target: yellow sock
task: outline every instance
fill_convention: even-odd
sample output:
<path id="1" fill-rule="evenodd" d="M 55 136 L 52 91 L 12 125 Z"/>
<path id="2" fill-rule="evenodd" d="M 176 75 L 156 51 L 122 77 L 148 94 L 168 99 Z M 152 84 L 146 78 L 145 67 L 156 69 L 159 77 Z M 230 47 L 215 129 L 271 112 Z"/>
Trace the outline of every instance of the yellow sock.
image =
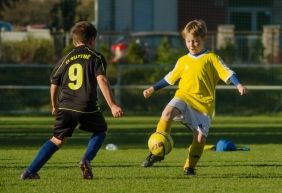
<path id="1" fill-rule="evenodd" d="M 199 160 L 203 152 L 203 151 L 205 144 L 206 143 L 202 143 L 202 144 L 197 142 L 197 141 L 193 139 L 192 145 L 190 146 L 188 150 L 189 152 L 188 158 L 187 158 L 185 163 L 184 165 L 184 169 L 189 168 L 187 167 L 195 168 L 197 163 Z"/>
<path id="2" fill-rule="evenodd" d="M 161 119 L 160 119 L 157 125 L 157 127 L 156 131 L 159 132 L 164 132 L 170 134 L 171 132 L 171 125 L 172 121 L 168 121 Z"/>

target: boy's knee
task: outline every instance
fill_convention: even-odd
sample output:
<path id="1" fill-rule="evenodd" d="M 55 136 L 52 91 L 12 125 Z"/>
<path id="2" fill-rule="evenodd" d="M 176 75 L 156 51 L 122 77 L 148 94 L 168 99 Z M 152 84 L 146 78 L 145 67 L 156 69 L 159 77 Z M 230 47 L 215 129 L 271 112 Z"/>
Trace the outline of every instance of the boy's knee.
<path id="1" fill-rule="evenodd" d="M 168 106 L 163 110 L 162 115 L 162 119 L 166 120 L 169 121 L 167 120 L 172 120 L 173 118 L 174 117 L 179 114 L 179 112 L 176 108 Z"/>
<path id="2" fill-rule="evenodd" d="M 105 131 L 100 131 L 102 132 L 98 132 L 92 133 L 94 134 L 90 137 L 92 138 L 98 136 L 99 138 L 104 140 L 106 138 L 107 132 Z"/>
<path id="3" fill-rule="evenodd" d="M 50 140 L 52 141 L 50 142 L 52 142 L 57 146 L 60 148 L 65 144 L 66 140 L 67 139 L 63 139 L 63 140 L 57 138 L 53 136 Z"/>
<path id="4" fill-rule="evenodd" d="M 197 132 L 195 133 L 194 134 L 194 139 L 197 143 L 201 145 L 201 144 L 205 144 L 206 141 L 206 137 L 203 133 Z"/>
<path id="5" fill-rule="evenodd" d="M 165 109 L 164 110 L 162 113 L 161 119 L 162 118 L 164 120 L 169 120 L 170 116 L 170 112 Z"/>

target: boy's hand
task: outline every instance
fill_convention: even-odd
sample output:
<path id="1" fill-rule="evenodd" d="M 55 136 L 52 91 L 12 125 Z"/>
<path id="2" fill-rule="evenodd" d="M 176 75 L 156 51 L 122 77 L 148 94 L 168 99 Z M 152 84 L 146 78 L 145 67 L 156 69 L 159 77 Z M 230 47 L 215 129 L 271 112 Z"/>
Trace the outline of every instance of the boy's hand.
<path id="1" fill-rule="evenodd" d="M 144 98 L 148 98 L 154 93 L 154 89 L 152 86 L 147 89 L 143 91 Z"/>
<path id="2" fill-rule="evenodd" d="M 111 110 L 113 117 L 117 118 L 123 116 L 123 112 L 121 108 L 122 107 L 120 107 L 117 105 L 113 105 L 111 108 Z"/>
<path id="3" fill-rule="evenodd" d="M 58 110 L 58 108 L 59 107 L 55 106 L 53 107 L 52 108 L 52 115 L 56 115 Z"/>
<path id="4" fill-rule="evenodd" d="M 241 84 L 238 84 L 237 86 L 238 92 L 239 92 L 241 96 L 245 94 L 246 94 L 247 90 L 246 87 Z"/>

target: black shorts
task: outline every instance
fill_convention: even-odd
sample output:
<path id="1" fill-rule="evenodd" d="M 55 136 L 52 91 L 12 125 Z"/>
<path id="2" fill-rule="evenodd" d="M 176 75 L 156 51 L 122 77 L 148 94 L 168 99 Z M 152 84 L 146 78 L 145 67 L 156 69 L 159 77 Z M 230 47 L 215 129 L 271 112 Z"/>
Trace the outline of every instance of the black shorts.
<path id="1" fill-rule="evenodd" d="M 104 117 L 100 111 L 92 113 L 82 113 L 66 110 L 58 110 L 55 122 L 53 135 L 57 138 L 62 140 L 66 137 L 71 137 L 74 130 L 79 123 L 79 129 L 90 132 L 94 133 L 97 132 L 107 131 L 107 124 L 104 118 Z"/>

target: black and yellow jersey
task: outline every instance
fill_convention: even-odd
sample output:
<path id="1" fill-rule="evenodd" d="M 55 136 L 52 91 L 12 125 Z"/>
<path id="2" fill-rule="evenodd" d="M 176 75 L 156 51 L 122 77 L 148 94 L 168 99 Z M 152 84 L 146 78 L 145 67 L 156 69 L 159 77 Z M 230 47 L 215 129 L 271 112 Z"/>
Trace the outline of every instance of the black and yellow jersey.
<path id="1" fill-rule="evenodd" d="M 84 45 L 75 48 L 64 57 L 61 60 L 55 67 L 52 73 L 50 78 L 51 84 L 54 84 L 60 86 L 60 90 L 58 100 L 59 109 L 63 109 L 75 111 L 80 112 L 94 112 L 99 110 L 99 106 L 97 102 L 97 82 L 96 77 L 99 75 L 106 75 L 106 62 L 104 57 L 99 53 L 95 51 Z"/>

